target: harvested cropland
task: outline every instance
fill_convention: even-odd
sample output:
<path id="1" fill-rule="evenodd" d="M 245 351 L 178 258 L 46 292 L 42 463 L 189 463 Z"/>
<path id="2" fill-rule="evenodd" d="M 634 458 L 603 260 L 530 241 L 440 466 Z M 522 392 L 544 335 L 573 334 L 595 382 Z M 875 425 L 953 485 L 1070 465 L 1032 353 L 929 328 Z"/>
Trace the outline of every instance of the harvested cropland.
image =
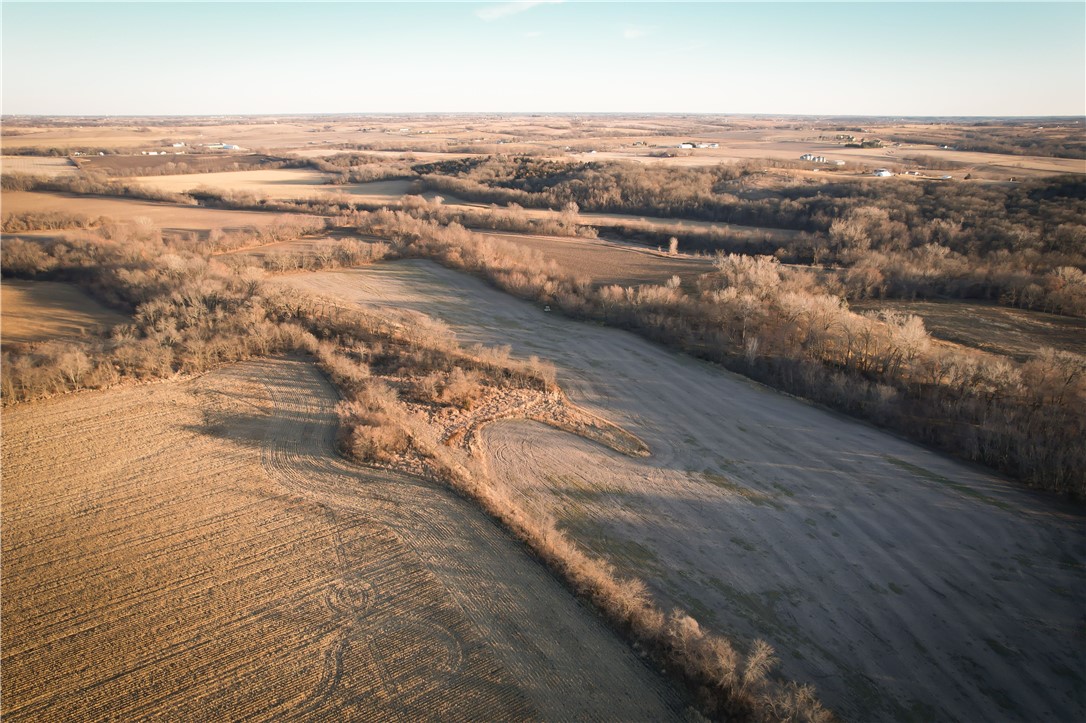
<path id="1" fill-rule="evenodd" d="M 477 507 L 436 485 L 392 472 L 367 470 L 347 463 L 334 454 L 337 393 L 310 363 L 287 358 L 242 363 L 192 379 L 72 395 L 4 410 L 2 565 L 4 596 L 2 675 L 4 720 L 145 719 L 567 719 L 677 719 L 685 705 L 660 676 Z"/>
<path id="2" fill-rule="evenodd" d="M 142 186 L 172 193 L 185 193 L 201 187 L 225 191 L 251 193 L 275 199 L 306 198 L 341 191 L 340 187 L 329 185 L 330 174 L 308 169 L 272 169 L 229 172 L 222 172 L 134 177 L 132 181 Z"/>
<path id="3" fill-rule="evenodd" d="M 991 303 L 974 303 L 960 300 L 926 301 L 873 300 L 849 305 L 856 310 L 887 310 L 921 316 L 926 328 L 937 338 L 994 353 L 1025 360 L 1035 354 L 1039 348 L 1047 346 L 1079 354 L 1086 354 L 1086 319 L 996 305 Z"/>
<path id="4" fill-rule="evenodd" d="M 116 221 L 142 220 L 165 231 L 207 231 L 212 229 L 235 230 L 246 228 L 258 228 L 274 223 L 279 215 L 255 211 L 224 210 L 122 198 L 21 191 L 4 191 L 0 199 L 4 217 L 12 214 L 59 212 L 84 216 L 93 219 L 103 217 Z"/>
<path id="5" fill-rule="evenodd" d="M 691 284 L 700 275 L 713 270 L 712 259 L 669 255 L 656 250 L 634 245 L 597 239 L 506 233 L 487 233 L 503 240 L 540 252 L 544 258 L 575 274 L 590 277 L 594 283 L 602 285 L 611 284 L 630 285 L 667 283 L 674 275 Z"/>
<path id="6" fill-rule="evenodd" d="M 114 325 L 127 322 L 128 318 L 105 307 L 72 285 L 64 283 L 37 281 L 4 280 L 0 287 L 0 341 L 5 344 L 16 342 L 35 342 L 55 339 L 78 338 L 94 333 L 107 330 Z"/>
<path id="7" fill-rule="evenodd" d="M 52 177 L 57 176 L 75 176 L 78 172 L 78 168 L 70 159 L 62 157 L 16 156 L 2 156 L 0 160 L 0 170 L 4 173 L 19 173 L 40 176 Z"/>

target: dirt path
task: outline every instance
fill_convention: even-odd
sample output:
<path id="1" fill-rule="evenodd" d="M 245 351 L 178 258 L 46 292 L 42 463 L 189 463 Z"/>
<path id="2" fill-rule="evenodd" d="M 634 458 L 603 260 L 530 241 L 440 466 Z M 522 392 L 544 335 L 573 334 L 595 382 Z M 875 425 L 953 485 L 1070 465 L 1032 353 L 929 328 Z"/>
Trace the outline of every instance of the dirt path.
<path id="1" fill-rule="evenodd" d="M 70 396 L 3 412 L 3 715 L 5 720 L 135 718 L 275 720 L 325 718 L 381 720 L 677 719 L 684 705 L 668 686 L 519 546 L 466 501 L 420 480 L 356 468 L 333 455 L 335 392 L 311 365 L 297 360 L 247 362 L 184 384 L 164 384 Z"/>
<path id="2" fill-rule="evenodd" d="M 500 422 L 483 431 L 483 440 L 493 472 L 531 500 L 542 501 L 581 542 L 610 556 L 622 571 L 643 576 L 664 601 L 681 605 L 711 627 L 747 640 L 762 635 L 776 646 L 786 675 L 816 685 L 827 704 L 847 719 L 1074 720 L 1086 716 L 1086 537 L 1083 517 L 988 474 L 856 422 L 777 393 L 707 364 L 662 349 L 625 332 L 570 321 L 505 295 L 472 278 L 425 262 L 405 262 L 356 270 L 292 276 L 290 283 L 360 303 L 393 305 L 425 311 L 447 320 L 464 342 L 509 343 L 518 355 L 537 354 L 558 364 L 560 381 L 577 403 L 623 426 L 646 441 L 655 454 L 647 460 L 629 459 L 578 438 L 530 422 Z"/>

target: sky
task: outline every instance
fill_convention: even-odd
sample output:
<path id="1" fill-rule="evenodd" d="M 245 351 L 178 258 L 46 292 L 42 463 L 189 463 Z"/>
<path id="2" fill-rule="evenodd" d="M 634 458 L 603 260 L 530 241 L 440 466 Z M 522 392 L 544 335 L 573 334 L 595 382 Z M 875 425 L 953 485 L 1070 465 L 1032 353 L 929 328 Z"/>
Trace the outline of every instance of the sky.
<path id="1" fill-rule="evenodd" d="M 8 115 L 171 115 L 467 112 L 595 112 L 933 116 L 1086 115 L 1086 2 L 1036 3 L 944 2 L 876 3 L 600 2 L 200 3 L 27 3 L 2 1 L 2 112 Z"/>

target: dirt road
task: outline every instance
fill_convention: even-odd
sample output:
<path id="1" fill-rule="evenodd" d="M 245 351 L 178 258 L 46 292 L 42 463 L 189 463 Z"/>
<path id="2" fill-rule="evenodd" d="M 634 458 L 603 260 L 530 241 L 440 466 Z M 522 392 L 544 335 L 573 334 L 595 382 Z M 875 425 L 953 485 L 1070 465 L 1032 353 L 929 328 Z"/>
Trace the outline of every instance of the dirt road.
<path id="1" fill-rule="evenodd" d="M 293 275 L 289 283 L 358 303 L 407 307 L 440 316 L 466 341 L 511 344 L 516 355 L 537 354 L 558 364 L 560 382 L 575 402 L 623 426 L 646 441 L 655 454 L 647 460 L 626 458 L 583 440 L 530 422 L 501 422 L 482 433 L 492 471 L 531 501 L 541 501 L 582 543 L 609 556 L 621 571 L 643 576 L 665 603 L 681 605 L 710 627 L 745 640 L 764 635 L 777 648 L 785 675 L 816 685 L 826 703 L 847 720 L 1074 720 L 1086 717 L 1086 534 L 1083 517 L 987 473 L 650 343 L 626 332 L 573 322 L 497 291 L 477 279 L 424 262 L 400 262 L 359 270 Z"/>
<path id="2" fill-rule="evenodd" d="M 559 720 L 675 719 L 685 705 L 665 682 L 498 527 L 464 500 L 420 480 L 359 469 L 334 456 L 335 392 L 308 362 L 271 360 L 241 364 L 191 381 L 75 395 L 3 411 L 3 715 L 5 720 L 174 719 Z"/>

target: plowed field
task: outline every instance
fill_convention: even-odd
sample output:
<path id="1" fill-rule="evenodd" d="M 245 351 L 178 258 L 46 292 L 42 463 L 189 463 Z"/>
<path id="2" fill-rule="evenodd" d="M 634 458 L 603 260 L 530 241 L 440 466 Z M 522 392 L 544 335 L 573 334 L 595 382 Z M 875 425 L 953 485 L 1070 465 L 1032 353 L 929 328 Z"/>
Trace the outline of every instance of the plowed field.
<path id="1" fill-rule="evenodd" d="M 308 362 L 275 360 L 242 364 L 189 381 L 75 395 L 4 410 L 2 566 L 4 601 L 2 676 L 4 720 L 219 720 L 350 719 L 383 720 L 665 719 L 677 717 L 683 705 L 674 692 L 516 543 L 469 503 L 426 482 L 357 468 L 334 455 L 336 393 Z"/>

